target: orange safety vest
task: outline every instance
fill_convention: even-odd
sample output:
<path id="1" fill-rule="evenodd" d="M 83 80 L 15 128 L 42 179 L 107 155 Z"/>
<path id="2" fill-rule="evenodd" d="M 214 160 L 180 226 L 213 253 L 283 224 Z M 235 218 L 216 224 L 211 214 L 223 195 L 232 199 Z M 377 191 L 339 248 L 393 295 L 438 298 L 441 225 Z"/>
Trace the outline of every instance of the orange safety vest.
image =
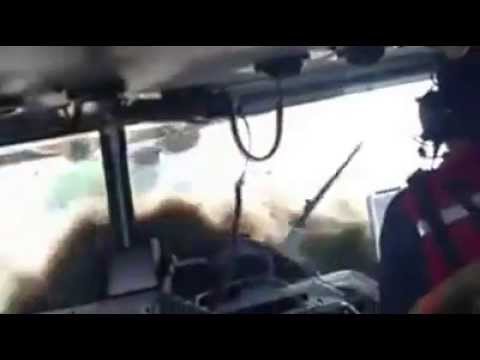
<path id="1" fill-rule="evenodd" d="M 422 242 L 421 246 L 426 260 L 426 269 L 430 282 L 430 288 L 434 288 L 462 267 L 480 259 L 480 147 L 473 147 L 455 159 L 447 159 L 438 169 L 428 172 L 419 171 L 409 179 L 410 186 L 406 193 L 403 204 L 411 221 L 415 224 Z"/>

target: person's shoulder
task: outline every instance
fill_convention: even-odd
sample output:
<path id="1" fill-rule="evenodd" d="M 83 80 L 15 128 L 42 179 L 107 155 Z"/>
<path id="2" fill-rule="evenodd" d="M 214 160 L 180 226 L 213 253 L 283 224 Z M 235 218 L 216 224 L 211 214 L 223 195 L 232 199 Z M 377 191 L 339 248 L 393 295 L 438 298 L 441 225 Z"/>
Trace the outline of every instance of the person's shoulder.
<path id="1" fill-rule="evenodd" d="M 410 253 L 416 246 L 418 236 L 415 224 L 411 222 L 405 204 L 405 200 L 409 192 L 409 188 L 405 188 L 394 197 L 386 210 L 381 235 L 381 240 L 382 252 L 388 252 L 387 248 L 395 254 L 402 253 Z"/>
<path id="2" fill-rule="evenodd" d="M 403 207 L 403 203 L 407 194 L 410 190 L 407 188 L 403 188 L 396 194 L 390 202 L 386 210 L 385 217 L 389 217 L 399 212 L 402 212 Z"/>
<path id="3" fill-rule="evenodd" d="M 399 234 L 400 232 L 404 232 L 407 225 L 409 223 L 405 205 L 405 198 L 408 196 L 409 190 L 408 188 L 404 188 L 398 192 L 390 202 L 386 210 L 384 215 L 384 219 L 382 229 L 382 238 L 389 234 L 389 238 L 394 234 Z"/>
<path id="4" fill-rule="evenodd" d="M 407 182 L 408 186 L 401 189 L 393 198 L 390 202 L 386 212 L 386 217 L 390 213 L 396 213 L 404 211 L 404 203 L 406 198 L 411 191 L 412 183 L 416 181 L 420 177 L 425 177 L 425 176 L 429 177 L 436 173 L 435 171 L 430 171 L 418 170 L 411 174 L 408 178 Z"/>

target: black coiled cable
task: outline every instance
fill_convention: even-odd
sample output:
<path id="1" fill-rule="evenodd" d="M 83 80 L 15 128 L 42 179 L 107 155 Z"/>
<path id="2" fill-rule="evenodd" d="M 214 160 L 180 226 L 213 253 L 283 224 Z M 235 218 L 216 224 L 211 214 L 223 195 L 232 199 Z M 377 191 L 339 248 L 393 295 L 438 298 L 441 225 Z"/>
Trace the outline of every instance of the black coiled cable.
<path id="1" fill-rule="evenodd" d="M 283 134 L 284 101 L 283 90 L 280 81 L 277 81 L 278 100 L 276 106 L 276 133 L 274 143 L 271 149 L 266 155 L 262 156 L 256 156 L 251 153 L 245 146 L 242 141 L 240 137 L 238 127 L 237 110 L 235 102 L 232 99 L 231 104 L 231 109 L 230 120 L 231 128 L 234 140 L 238 148 L 243 155 L 249 160 L 259 162 L 265 161 L 271 158 L 277 151 L 280 145 Z"/>

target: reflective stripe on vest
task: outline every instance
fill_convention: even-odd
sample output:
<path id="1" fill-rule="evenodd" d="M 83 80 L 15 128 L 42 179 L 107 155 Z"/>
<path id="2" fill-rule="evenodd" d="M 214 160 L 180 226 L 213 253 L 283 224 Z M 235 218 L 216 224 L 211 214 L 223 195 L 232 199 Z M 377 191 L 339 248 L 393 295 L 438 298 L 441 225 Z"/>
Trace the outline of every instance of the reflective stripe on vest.
<path id="1" fill-rule="evenodd" d="M 441 209 L 440 213 L 440 217 L 447 228 L 449 240 L 454 248 L 458 250 L 461 263 L 467 264 L 480 258 L 480 229 L 476 226 L 474 217 L 461 205 L 448 195 L 444 195 L 454 201 L 449 201 L 451 205 Z M 432 234 L 430 226 L 421 215 L 418 205 L 418 200 L 411 191 L 407 191 L 404 202 L 407 211 L 416 226 L 422 242 L 421 247 L 425 257 L 427 271 L 431 287 L 437 286 L 444 280 L 458 269 L 450 264 L 445 257 L 445 253 Z M 476 193 L 472 196 L 469 196 L 474 206 L 480 206 L 480 193 Z M 447 202 L 444 197 L 443 202 Z"/>
<path id="2" fill-rule="evenodd" d="M 460 220 L 464 219 L 471 214 L 460 204 L 456 204 L 451 206 L 440 211 L 441 218 L 445 225 L 449 226 Z M 417 223 L 417 230 L 419 234 L 422 238 L 431 231 L 430 225 L 423 219 L 420 219 Z M 477 193 L 471 196 L 471 200 L 473 205 L 480 209 L 480 193 Z"/>

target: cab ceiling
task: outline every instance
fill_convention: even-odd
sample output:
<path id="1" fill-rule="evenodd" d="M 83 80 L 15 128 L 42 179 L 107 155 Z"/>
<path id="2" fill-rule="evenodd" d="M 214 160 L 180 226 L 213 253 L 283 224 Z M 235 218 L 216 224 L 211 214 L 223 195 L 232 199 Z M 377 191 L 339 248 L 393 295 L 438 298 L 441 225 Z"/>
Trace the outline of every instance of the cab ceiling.
<path id="1" fill-rule="evenodd" d="M 438 51 L 422 46 L 388 48 L 385 57 L 375 64 L 367 66 L 352 66 L 342 58 L 338 59 L 328 46 L 48 46 L 2 46 L 0 50 L 0 145 L 4 145 L 95 130 L 101 125 L 102 120 L 97 117 L 83 118 L 81 122 L 71 124 L 58 114 L 58 108 L 65 105 L 68 100 L 65 95 L 106 94 L 119 84 L 122 90 L 132 94 L 159 91 L 165 96 L 158 101 L 139 101 L 130 106 L 118 108 L 112 116 L 122 123 L 134 123 L 143 121 L 190 120 L 199 117 L 211 119 L 228 116 L 230 109 L 225 97 L 216 95 L 218 89 L 240 99 L 245 115 L 273 110 L 278 96 L 274 82 L 261 73 L 255 73 L 251 67 L 258 62 L 287 56 L 309 54 L 311 58 L 305 62 L 302 74 L 283 80 L 284 104 L 290 106 L 401 82 L 411 81 L 418 76 L 427 76 L 438 56 Z M 22 109 L 19 114 L 11 109 Z M 201 88 L 201 92 L 190 92 Z"/>
<path id="2" fill-rule="evenodd" d="M 232 83 L 249 79 L 253 75 L 242 73 L 241 69 L 255 62 L 288 54 L 298 54 L 311 50 L 328 51 L 327 47 L 277 46 L 30 46 L 2 46 L 0 50 L 0 94 L 5 95 L 22 94 L 45 91 L 50 89 L 98 87 L 104 82 L 119 78 L 124 80 L 127 90 L 133 92 L 184 87 L 194 85 Z"/>

